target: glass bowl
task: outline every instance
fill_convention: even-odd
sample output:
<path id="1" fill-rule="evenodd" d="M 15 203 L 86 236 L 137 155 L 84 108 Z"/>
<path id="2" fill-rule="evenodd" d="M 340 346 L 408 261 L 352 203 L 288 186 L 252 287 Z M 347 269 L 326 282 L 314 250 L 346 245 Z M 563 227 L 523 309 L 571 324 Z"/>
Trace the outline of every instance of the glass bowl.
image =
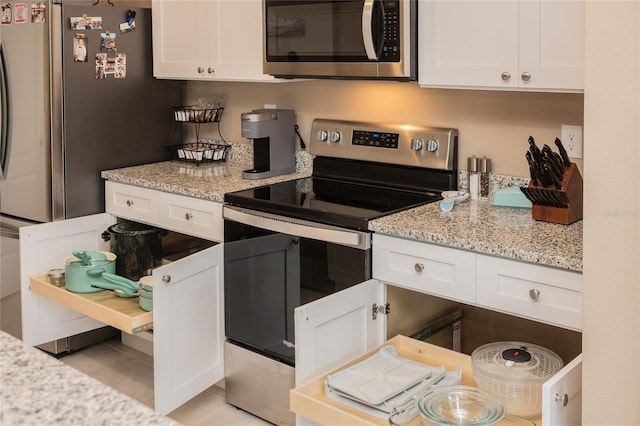
<path id="1" fill-rule="evenodd" d="M 479 388 L 460 385 L 438 387 L 421 397 L 418 403 L 419 412 L 427 425 L 474 425 L 483 426 L 497 424 L 505 415 L 505 407 L 501 400 L 495 396 Z"/>

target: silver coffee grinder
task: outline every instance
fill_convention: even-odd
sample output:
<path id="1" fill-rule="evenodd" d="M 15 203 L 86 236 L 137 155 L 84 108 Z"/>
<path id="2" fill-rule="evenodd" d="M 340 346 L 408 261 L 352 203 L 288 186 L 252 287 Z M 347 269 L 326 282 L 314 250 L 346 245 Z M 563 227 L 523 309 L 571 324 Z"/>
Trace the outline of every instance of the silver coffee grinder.
<path id="1" fill-rule="evenodd" d="M 253 169 L 245 170 L 242 175 L 244 179 L 256 180 L 295 172 L 295 114 L 293 110 L 268 109 L 258 109 L 250 112 L 241 114 L 241 131 L 244 138 L 253 139 Z"/>

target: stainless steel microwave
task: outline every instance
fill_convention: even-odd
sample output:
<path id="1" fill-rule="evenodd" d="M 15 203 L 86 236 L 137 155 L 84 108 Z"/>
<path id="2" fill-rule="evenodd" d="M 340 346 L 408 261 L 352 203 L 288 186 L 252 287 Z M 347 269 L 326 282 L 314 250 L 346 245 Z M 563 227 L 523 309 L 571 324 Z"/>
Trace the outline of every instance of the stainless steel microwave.
<path id="1" fill-rule="evenodd" d="M 263 0 L 263 43 L 264 73 L 286 78 L 341 78 L 366 79 L 415 80 L 417 64 L 417 0 Z"/>

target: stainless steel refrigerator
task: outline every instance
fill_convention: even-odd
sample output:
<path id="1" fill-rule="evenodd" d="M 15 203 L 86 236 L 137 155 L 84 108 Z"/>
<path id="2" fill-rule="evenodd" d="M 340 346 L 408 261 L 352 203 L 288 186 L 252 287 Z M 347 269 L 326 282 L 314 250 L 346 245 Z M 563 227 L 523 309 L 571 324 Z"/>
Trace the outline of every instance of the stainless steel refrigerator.
<path id="1" fill-rule="evenodd" d="M 183 82 L 153 79 L 152 74 L 151 9 L 104 6 L 55 1 L 12 2 L 0 1 L 0 45 L 1 119 L 0 166 L 1 282 L 1 329 L 20 336 L 17 228 L 24 225 L 81 216 L 104 211 L 104 183 L 100 176 L 102 170 L 167 160 L 166 146 L 181 141 L 181 129 L 173 122 L 172 107 L 181 105 Z"/>

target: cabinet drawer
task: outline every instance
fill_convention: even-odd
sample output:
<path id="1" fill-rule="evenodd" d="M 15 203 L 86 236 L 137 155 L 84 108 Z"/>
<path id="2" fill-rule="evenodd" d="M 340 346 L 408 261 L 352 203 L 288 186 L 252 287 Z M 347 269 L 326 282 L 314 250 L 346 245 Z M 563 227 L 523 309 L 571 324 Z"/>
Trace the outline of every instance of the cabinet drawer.
<path id="1" fill-rule="evenodd" d="M 492 257 L 478 255 L 477 260 L 477 304 L 507 313 L 574 330 L 581 331 L 581 312 L 582 300 L 581 295 L 582 275 L 578 273 L 565 271 L 552 268 Z"/>
<path id="2" fill-rule="evenodd" d="M 224 241 L 224 232 L 222 214 L 222 203 L 198 199 L 172 194 L 163 193 L 160 200 L 160 226 L 178 232 L 203 238 L 209 240 L 220 241 Z"/>
<path id="3" fill-rule="evenodd" d="M 373 277 L 377 279 L 403 287 L 446 298 L 469 303 L 475 303 L 475 254 L 463 251 L 425 243 L 389 237 L 383 235 L 373 234 Z"/>
<path id="4" fill-rule="evenodd" d="M 106 203 L 105 208 L 107 212 L 119 217 L 130 219 L 152 224 L 156 223 L 158 219 L 159 195 L 161 194 L 157 191 L 107 181 L 105 184 L 105 191 Z"/>

